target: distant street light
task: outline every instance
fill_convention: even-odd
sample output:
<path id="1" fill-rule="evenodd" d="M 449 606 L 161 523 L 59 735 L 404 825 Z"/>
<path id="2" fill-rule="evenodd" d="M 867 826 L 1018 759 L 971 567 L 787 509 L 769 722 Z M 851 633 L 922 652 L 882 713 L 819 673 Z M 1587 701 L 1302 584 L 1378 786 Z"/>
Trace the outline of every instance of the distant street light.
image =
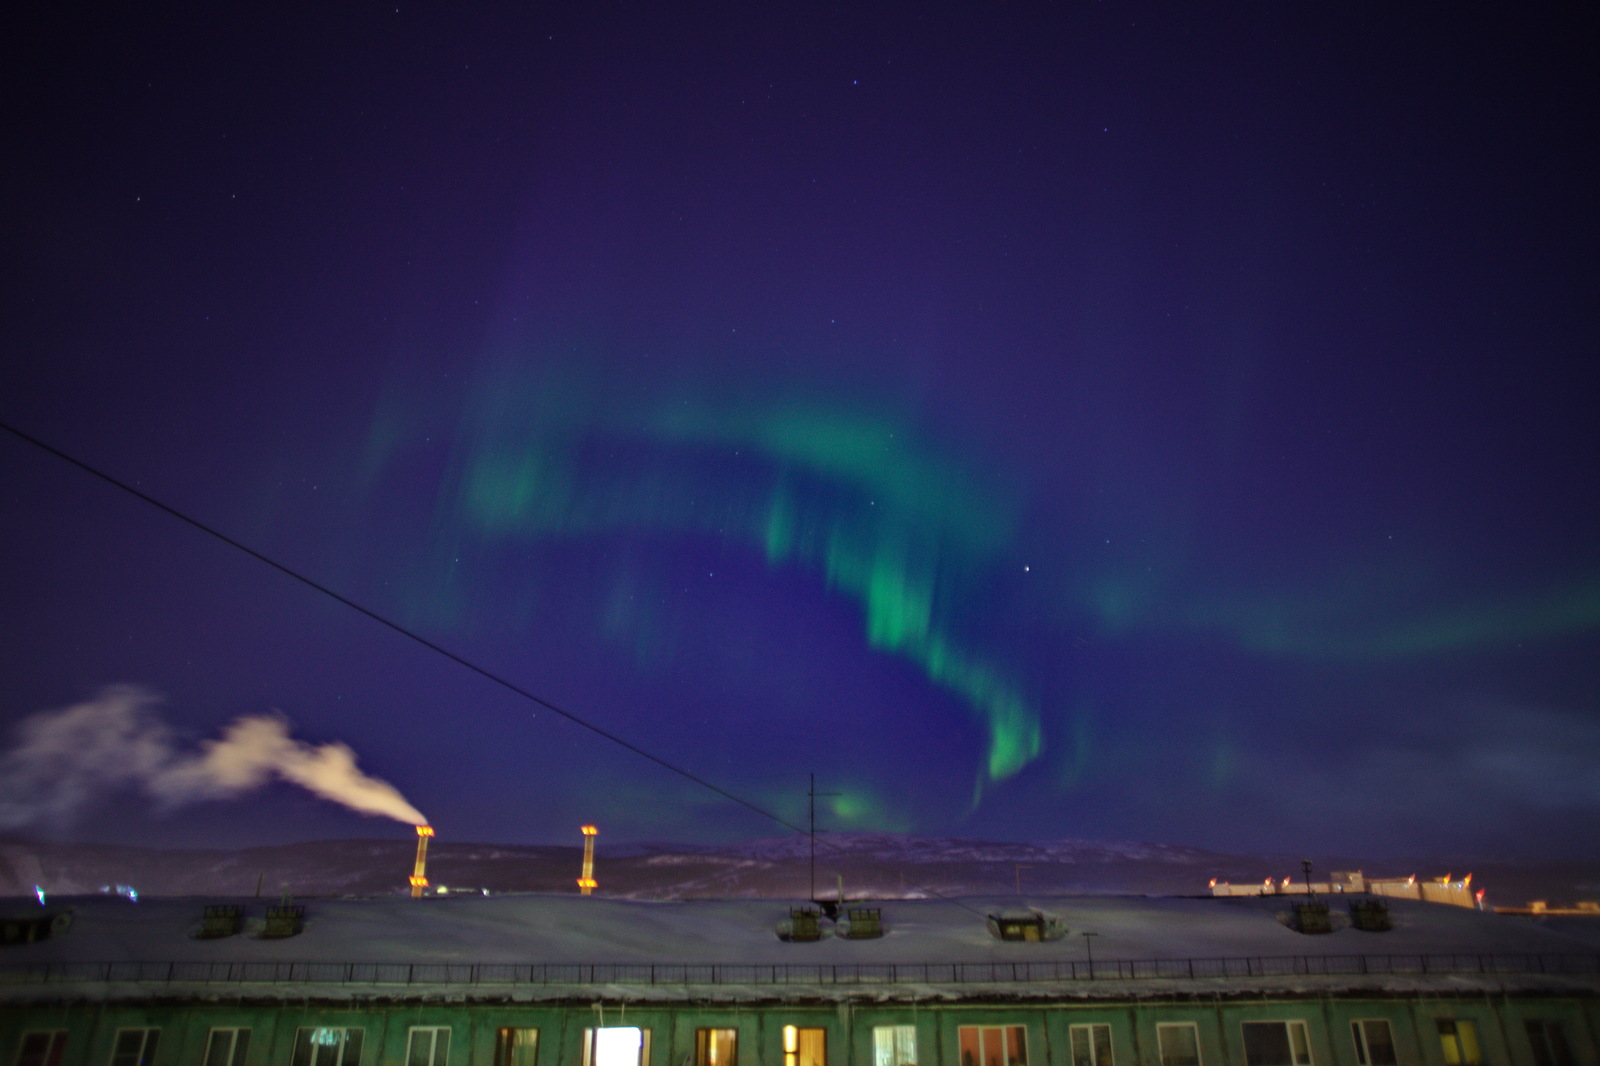
<path id="1" fill-rule="evenodd" d="M 1100 935 L 1094 932 L 1083 932 L 1081 935 L 1085 938 L 1086 949 L 1088 956 L 1089 974 L 1091 981 L 1094 976 L 1092 948 L 1092 941 L 1090 938 Z"/>

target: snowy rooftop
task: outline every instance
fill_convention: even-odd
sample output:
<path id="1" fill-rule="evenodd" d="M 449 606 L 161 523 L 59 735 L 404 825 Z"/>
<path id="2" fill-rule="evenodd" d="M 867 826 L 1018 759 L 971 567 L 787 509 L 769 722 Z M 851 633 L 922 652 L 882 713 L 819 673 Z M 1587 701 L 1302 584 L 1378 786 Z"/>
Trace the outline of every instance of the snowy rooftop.
<path id="1" fill-rule="evenodd" d="M 1084 963 L 1092 946 L 1096 981 L 1073 981 L 1073 994 L 1111 994 L 1110 984 L 1129 986 L 1121 996 L 1173 989 L 1172 981 L 1116 981 L 1117 963 L 1128 960 L 1541 955 L 1575 956 L 1583 975 L 1545 979 L 1545 986 L 1600 989 L 1600 957 L 1591 938 L 1531 920 L 1413 901 L 1390 901 L 1391 931 L 1368 932 L 1349 927 L 1343 900 L 1331 901 L 1336 929 L 1327 935 L 1303 935 L 1283 923 L 1291 901 L 1283 897 L 1199 898 L 1089 897 L 1026 899 L 1010 896 L 845 903 L 881 909 L 883 937 L 849 941 L 824 917 L 821 941 L 783 942 L 776 930 L 802 902 L 778 900 L 649 902 L 548 895 L 510 895 L 495 897 L 304 899 L 304 932 L 278 941 L 259 937 L 269 900 L 91 897 L 49 901 L 47 909 L 30 900 L 0 901 L 0 919 L 74 908 L 68 931 L 34 943 L 0 946 L 0 996 L 22 994 L 20 973 L 37 973 L 43 963 L 123 963 L 485 964 L 720 966 L 882 967 L 936 964 Z M 1002 942 L 985 917 L 1032 908 L 1065 926 L 1065 936 L 1039 943 Z M 245 931 L 218 939 L 197 939 L 204 906 L 230 902 L 244 907 Z M 1204 969 L 1207 991 L 1277 988 L 1273 981 Z M 1386 977 L 1381 986 L 1392 989 L 1419 980 L 1462 982 L 1455 971 L 1446 978 Z M 1496 986 L 1531 980 L 1514 964 L 1494 975 Z M 529 998 L 549 997 L 553 992 L 523 989 Z M 349 978 L 310 978 L 348 986 Z M 1345 979 L 1344 986 L 1374 987 L 1368 982 Z M 1013 988 L 1006 995 L 1044 993 Z M 742 983 L 724 973 L 719 984 Z M 486 981 L 458 976 L 438 981 Z"/>

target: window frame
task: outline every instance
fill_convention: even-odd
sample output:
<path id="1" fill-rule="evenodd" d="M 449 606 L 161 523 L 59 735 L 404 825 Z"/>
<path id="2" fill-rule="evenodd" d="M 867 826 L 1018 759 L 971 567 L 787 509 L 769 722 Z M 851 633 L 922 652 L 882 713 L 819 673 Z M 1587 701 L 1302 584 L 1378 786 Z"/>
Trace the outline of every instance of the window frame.
<path id="1" fill-rule="evenodd" d="M 599 1033 L 610 1030 L 628 1030 L 638 1032 L 640 1037 L 637 1066 L 649 1066 L 651 1050 L 651 1031 L 648 1027 L 632 1026 L 590 1026 L 584 1028 L 584 1039 L 582 1059 L 582 1066 L 598 1066 L 597 1056 Z"/>
<path id="2" fill-rule="evenodd" d="M 246 1026 L 216 1026 L 208 1028 L 206 1041 L 201 1060 L 201 1064 L 210 1064 L 218 1034 L 227 1034 L 231 1037 L 224 1066 L 245 1066 L 250 1040 L 251 1028 Z"/>
<path id="3" fill-rule="evenodd" d="M 1181 1064 L 1169 1063 L 1163 1035 L 1167 1032 L 1186 1030 L 1192 1034 L 1194 1049 L 1194 1066 L 1204 1066 L 1203 1046 L 1201 1042 L 1198 1023 L 1191 1021 L 1182 1022 L 1156 1022 L 1157 1061 L 1160 1066 L 1181 1066 Z"/>
<path id="4" fill-rule="evenodd" d="M 1388 1018 L 1362 1018 L 1351 1020 L 1352 1038 L 1355 1048 L 1357 1066 L 1398 1066 L 1398 1050 L 1395 1042 L 1393 1025 Z M 1371 1053 L 1371 1043 L 1366 1027 L 1382 1025 L 1387 1033 L 1390 1052 L 1390 1060 L 1383 1062 L 1374 1062 Z"/>
<path id="5" fill-rule="evenodd" d="M 135 1026 L 118 1028 L 115 1033 L 108 1062 L 109 1066 L 150 1066 L 159 1045 L 160 1027 Z M 124 1057 L 126 1053 L 120 1050 L 125 1036 L 136 1033 L 141 1035 L 139 1048 L 130 1064 Z"/>
<path id="6" fill-rule="evenodd" d="M 827 1029 L 823 1026 L 804 1026 L 786 1023 L 781 1029 L 782 1039 L 783 1061 L 784 1066 L 827 1066 Z M 814 1034 L 820 1042 L 818 1052 L 814 1058 L 806 1058 L 804 1050 L 805 1034 Z"/>
<path id="7" fill-rule="evenodd" d="M 1308 1023 L 1303 1019 L 1247 1019 L 1240 1021 L 1241 1045 L 1245 1066 L 1314 1066 L 1311 1049 Z M 1288 1061 L 1283 1062 L 1252 1059 L 1250 1048 L 1251 1041 L 1246 1034 L 1251 1027 L 1263 1028 L 1272 1027 L 1282 1027 L 1289 1054 Z M 1299 1037 L 1299 1049 L 1296 1045 L 1296 1032 Z M 1303 1061 L 1299 1053 L 1302 1049 L 1304 1053 Z"/>
<path id="8" fill-rule="evenodd" d="M 1574 1066 L 1576 1060 L 1571 1051 L 1571 1045 L 1566 1036 L 1564 1027 L 1559 1019 L 1538 1017 L 1524 1019 L 1524 1032 L 1529 1043 L 1535 1066 Z M 1554 1044 L 1551 1039 L 1553 1034 L 1555 1040 Z"/>
<path id="9" fill-rule="evenodd" d="M 984 1025 L 958 1025 L 958 1062 L 963 1066 L 968 1066 L 960 1057 L 964 1052 L 962 1034 L 971 1030 L 977 1034 L 978 1048 L 977 1062 L 972 1066 L 986 1066 L 985 1052 L 988 1046 L 988 1038 L 995 1033 L 999 1035 L 1002 1058 L 998 1066 L 1016 1066 L 1008 1054 L 1008 1036 L 1014 1031 L 1020 1035 L 1020 1066 L 1029 1066 L 1029 1052 L 1028 1025 L 1019 1023 Z"/>
<path id="10" fill-rule="evenodd" d="M 730 1026 L 703 1026 L 696 1028 L 695 1066 L 737 1066 L 739 1053 L 738 1046 L 739 1028 Z M 718 1034 L 724 1034 L 727 1041 L 727 1056 L 726 1061 L 718 1056 L 719 1039 Z"/>
<path id="11" fill-rule="evenodd" d="M 1114 1066 L 1115 1058 L 1111 1025 L 1105 1022 L 1077 1023 L 1069 1024 L 1067 1053 L 1070 1066 Z M 1081 1032 L 1085 1035 L 1088 1057 L 1085 1063 L 1080 1064 L 1076 1044 L 1076 1037 Z M 1095 1038 L 1098 1032 L 1103 1032 L 1105 1054 L 1103 1060 L 1100 1055 L 1100 1047 Z"/>
<path id="12" fill-rule="evenodd" d="M 493 1061 L 494 1066 L 514 1066 L 514 1054 L 518 1050 L 514 1039 L 516 1034 L 532 1032 L 533 1036 L 533 1066 L 537 1064 L 539 1054 L 540 1032 L 539 1028 L 534 1026 L 501 1026 L 496 1028 L 496 1040 Z"/>
<path id="13" fill-rule="evenodd" d="M 873 1025 L 873 1066 L 918 1066 L 918 1041 L 917 1026 L 912 1024 Z M 900 1062 L 894 1061 L 899 1057 L 894 1053 L 902 1047 L 901 1037 L 909 1033 L 910 1061 Z M 887 1034 L 887 1047 L 882 1046 L 883 1042 L 879 1038 L 880 1033 Z"/>
<path id="14" fill-rule="evenodd" d="M 329 1045 L 313 1045 L 309 1043 L 310 1035 L 317 1032 L 339 1032 L 337 1060 L 333 1066 L 359 1066 L 365 1045 L 365 1028 L 361 1026 L 320 1025 L 296 1027 L 294 1042 L 291 1049 L 290 1066 L 297 1066 L 302 1034 L 307 1034 L 307 1048 L 312 1050 L 305 1066 L 316 1066 L 317 1053 L 315 1048 Z M 347 1064 L 346 1059 L 351 1053 L 351 1034 L 356 1034 L 355 1058 Z"/>
<path id="15" fill-rule="evenodd" d="M 65 1029 L 25 1029 L 19 1035 L 13 1062 L 17 1066 L 29 1066 L 35 1061 L 41 1066 L 59 1066 L 64 1056 L 66 1041 L 69 1031 Z M 24 1060 L 27 1040 L 31 1037 L 42 1037 L 46 1039 L 43 1055 L 36 1060 Z"/>
<path id="16" fill-rule="evenodd" d="M 1475 1020 L 1468 1018 L 1436 1018 L 1436 1025 L 1440 1042 L 1441 1056 L 1446 1066 L 1485 1066 L 1482 1045 Z M 1463 1044 L 1463 1035 L 1469 1036 L 1473 1053 L 1469 1057 Z M 1452 1051 L 1450 1040 L 1456 1045 Z"/>
<path id="17" fill-rule="evenodd" d="M 431 1040 L 426 1066 L 448 1066 L 452 1031 L 452 1027 L 448 1025 L 419 1025 L 407 1027 L 407 1042 L 404 1062 L 406 1066 L 411 1066 L 416 1038 L 420 1034 L 430 1034 Z M 439 1037 L 443 1034 L 442 1059 Z"/>

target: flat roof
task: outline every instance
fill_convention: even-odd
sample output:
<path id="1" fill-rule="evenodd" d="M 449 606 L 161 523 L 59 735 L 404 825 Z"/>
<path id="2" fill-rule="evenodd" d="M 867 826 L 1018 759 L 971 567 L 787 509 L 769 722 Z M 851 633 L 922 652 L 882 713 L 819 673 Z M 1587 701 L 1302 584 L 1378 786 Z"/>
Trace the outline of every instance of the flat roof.
<path id="1" fill-rule="evenodd" d="M 1393 930 L 1364 932 L 1338 920 L 1355 894 L 1329 900 L 1337 928 L 1327 935 L 1304 935 L 1283 924 L 1293 900 L 1285 897 L 1110 897 L 1024 898 L 1004 896 L 854 902 L 882 910 L 883 937 L 855 941 L 832 934 L 830 921 L 821 921 L 826 934 L 819 942 L 784 942 L 776 930 L 804 900 L 762 900 L 654 902 L 559 895 L 296 899 L 304 909 L 304 932 L 272 941 L 258 936 L 270 899 L 82 897 L 50 900 L 46 909 L 30 899 L 0 901 L 0 918 L 75 908 L 71 929 L 46 940 L 0 947 L 0 995 L 15 1000 L 23 972 L 47 964 L 194 963 L 269 963 L 418 965 L 820 967 L 907 967 L 962 964 L 1077 963 L 1069 986 L 1081 994 L 1090 950 L 1096 965 L 1092 982 L 1104 995 L 1120 974 L 1114 964 L 1130 960 L 1306 958 L 1334 960 L 1355 956 L 1577 956 L 1584 971 L 1555 984 L 1600 991 L 1600 953 L 1592 942 L 1534 920 L 1407 900 L 1388 900 Z M 1060 939 L 1036 943 L 1000 941 L 985 918 L 1021 908 L 1039 910 L 1067 927 Z M 210 940 L 197 939 L 205 906 L 229 902 L 243 907 L 247 926 L 241 934 Z M 1417 980 L 1461 984 L 1462 977 L 1440 963 L 1431 977 L 1409 968 L 1404 979 L 1342 972 L 1342 987 L 1415 988 Z M 1228 990 L 1276 987 L 1247 962 L 1225 971 Z M 953 982 L 970 983 L 991 972 L 977 967 Z M 1144 995 L 1158 984 L 1118 980 Z M 917 980 L 910 968 L 889 983 Z M 739 982 L 732 968 L 717 983 Z M 423 984 L 445 970 L 421 971 Z M 1496 979 L 1520 972 L 1514 961 Z M 1222 972 L 1201 968 L 1216 981 Z"/>

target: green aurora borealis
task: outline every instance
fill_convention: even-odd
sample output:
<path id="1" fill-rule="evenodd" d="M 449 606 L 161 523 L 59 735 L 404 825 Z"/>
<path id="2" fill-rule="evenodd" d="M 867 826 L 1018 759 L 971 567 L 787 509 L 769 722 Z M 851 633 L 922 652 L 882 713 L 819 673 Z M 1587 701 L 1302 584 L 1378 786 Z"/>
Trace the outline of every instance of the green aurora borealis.
<path id="1" fill-rule="evenodd" d="M 1016 678 L 953 635 L 951 614 L 964 589 L 1007 560 L 1012 548 L 1015 503 L 918 442 L 909 422 L 882 417 L 840 402 L 802 401 L 727 410 L 681 401 L 623 411 L 597 409 L 590 392 L 501 370 L 471 388 L 432 526 L 454 557 L 467 545 L 533 553 L 544 540 L 624 533 L 640 536 L 690 533 L 740 543 L 775 567 L 801 567 L 860 606 L 864 639 L 871 648 L 912 662 L 932 684 L 959 697 L 982 723 L 989 739 L 980 774 L 993 783 L 1012 777 L 1041 753 L 1040 714 Z M 404 448 L 389 435 L 372 434 L 367 451 L 369 477 Z M 374 426 L 394 426 L 391 415 L 375 419 Z"/>
<path id="2" fill-rule="evenodd" d="M 826 827 L 1033 841 L 1076 837 L 1297 854 L 1564 853 L 1600 833 L 1600 299 L 1588 9 L 1460 8 L 1447 22 L 1416 6 L 1013 5 L 728 7 L 488 4 L 257 8 L 40 7 L 17 58 L 9 360 L 0 360 L 0 421 L 25 435 L 0 452 L 0 646 L 9 649 L 0 727 L 122 685 L 161 694 L 173 737 L 196 744 L 239 716 L 281 711 L 311 743 L 344 742 L 454 841 L 560 842 L 591 821 L 613 842 L 716 842 L 786 831 L 737 800 L 800 818 L 813 774 Z M 262 793 L 259 806 L 192 807 L 178 820 L 116 797 L 74 831 L 176 847 L 385 832 L 341 809 Z M 29 438 L 118 479 L 170 510 L 122 498 Z M 184 530 L 175 510 L 249 550 Z"/>
<path id="3" fill-rule="evenodd" d="M 1235 715 L 1198 704 L 1168 739 L 1138 740 L 1143 727 L 1108 690 L 1089 649 L 1202 648 L 1221 639 L 1225 658 L 1321 666 L 1331 681 L 1370 665 L 1434 661 L 1580 632 L 1594 623 L 1596 597 L 1587 585 L 1474 607 L 1432 596 L 1397 601 L 1396 589 L 1428 587 L 1425 561 L 1366 563 L 1367 580 L 1305 578 L 1264 594 L 1248 576 L 1222 587 L 1200 568 L 1202 549 L 1162 532 L 1196 525 L 1191 489 L 1168 494 L 1158 485 L 1119 516 L 1114 502 L 1125 490 L 1100 495 L 1103 525 L 1123 532 L 1107 557 L 1035 577 L 1021 547 L 1029 486 L 930 443 L 926 427 L 884 403 L 790 389 L 769 399 L 713 399 L 679 386 L 605 390 L 597 381 L 540 374 L 536 362 L 496 361 L 462 392 L 457 424 L 439 431 L 448 456 L 433 464 L 432 554 L 409 598 L 413 619 L 446 632 L 486 613 L 533 633 L 540 628 L 538 607 L 511 609 L 502 579 L 485 578 L 574 542 L 652 544 L 670 556 L 686 538 L 763 561 L 772 572 L 795 571 L 853 605 L 859 642 L 916 668 L 927 688 L 958 699 L 987 738 L 968 770 L 972 805 L 1047 756 L 1053 788 L 1069 796 L 1177 756 L 1199 787 L 1225 794 L 1250 763 Z M 405 476 L 408 454 L 426 447 L 393 427 L 434 422 L 389 400 L 379 406 L 365 450 L 364 483 Z M 615 606 L 616 592 L 597 595 L 587 630 L 612 645 L 635 646 L 641 662 L 669 668 L 673 651 L 658 646 L 647 613 Z M 838 824 L 885 828 L 913 825 L 883 801 L 883 781 L 859 767 L 834 782 L 845 794 L 830 801 Z M 973 605 L 997 594 L 1019 621 L 1069 650 L 1055 673 L 986 630 Z M 757 789 L 774 809 L 789 807 L 788 792 Z M 630 599 L 636 575 L 604 579 Z M 1182 698 L 1152 691 L 1154 702 Z"/>

